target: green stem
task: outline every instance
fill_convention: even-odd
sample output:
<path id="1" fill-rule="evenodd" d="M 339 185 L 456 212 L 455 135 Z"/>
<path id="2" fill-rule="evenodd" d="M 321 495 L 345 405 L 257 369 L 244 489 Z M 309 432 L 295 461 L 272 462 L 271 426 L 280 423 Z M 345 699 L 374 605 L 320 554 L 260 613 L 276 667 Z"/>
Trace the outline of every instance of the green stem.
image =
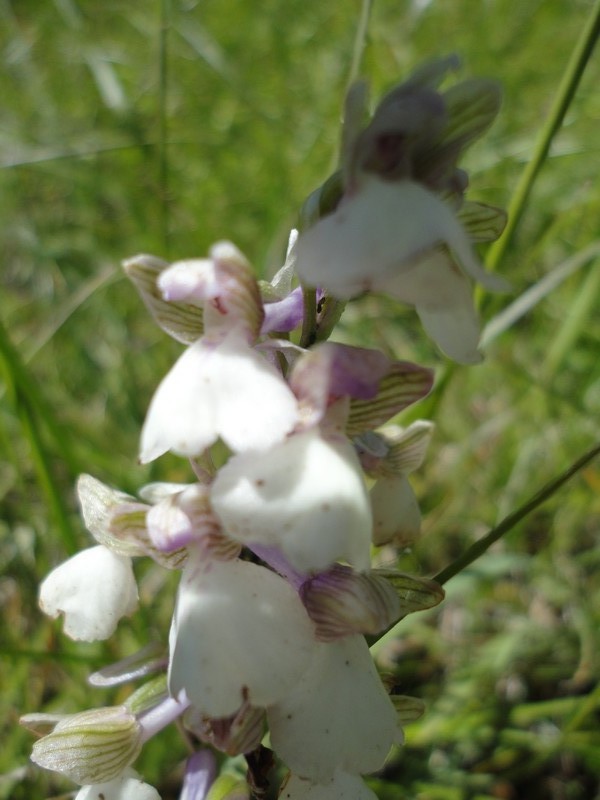
<path id="1" fill-rule="evenodd" d="M 519 508 L 510 514 L 486 535 L 472 545 L 458 558 L 436 575 L 432 579 L 442 585 L 472 563 L 487 551 L 489 547 L 507 533 L 532 512 L 552 496 L 566 483 L 597 456 L 600 454 L 600 442 L 594 447 L 585 453 L 564 472 L 548 483 L 529 500 Z"/>
<path id="2" fill-rule="evenodd" d="M 310 347 L 315 342 L 317 326 L 317 312 L 316 289 L 303 287 L 303 294 L 304 312 L 302 330 L 299 345 L 304 348 Z"/>
<path id="3" fill-rule="evenodd" d="M 547 156 L 554 137 L 560 128 L 566 113 L 572 101 L 591 55 L 600 32 L 600 0 L 596 0 L 579 39 L 576 44 L 559 86 L 547 120 L 539 134 L 531 161 L 527 165 L 520 178 L 508 208 L 508 223 L 503 235 L 490 249 L 487 256 L 487 266 L 491 271 L 497 268 L 513 239 L 538 174 Z"/>

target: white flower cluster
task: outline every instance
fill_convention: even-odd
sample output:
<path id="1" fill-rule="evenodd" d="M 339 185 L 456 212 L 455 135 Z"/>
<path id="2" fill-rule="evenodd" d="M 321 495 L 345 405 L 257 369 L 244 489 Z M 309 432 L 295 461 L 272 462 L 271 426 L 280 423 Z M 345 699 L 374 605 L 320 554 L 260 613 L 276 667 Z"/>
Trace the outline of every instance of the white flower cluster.
<path id="1" fill-rule="evenodd" d="M 465 361 L 476 360 L 477 326 L 463 269 L 471 276 L 496 285 L 479 267 L 459 215 L 463 189 L 455 158 L 496 112 L 495 89 L 482 82 L 468 82 L 443 95 L 436 90 L 448 62 L 426 69 L 383 99 L 367 128 L 352 130 L 361 92 L 350 93 L 345 134 L 344 169 L 333 191 L 317 193 L 307 206 L 314 223 L 291 238 L 287 261 L 271 284 L 260 287 L 243 255 L 229 242 L 216 243 L 208 257 L 169 264 L 151 256 L 133 257 L 124 266 L 161 328 L 188 346 L 154 394 L 142 431 L 140 459 L 144 464 L 169 451 L 189 459 L 196 478 L 191 484 L 151 484 L 135 499 L 84 475 L 77 486 L 84 519 L 97 544 L 55 569 L 42 584 L 39 603 L 50 616 L 64 615 L 64 632 L 78 640 L 106 639 L 138 603 L 131 559 L 147 555 L 165 568 L 181 571 L 166 663 L 150 659 L 151 669 L 163 669 L 164 680 L 148 694 L 135 694 L 127 704 L 56 719 L 31 714 L 23 720 L 39 732 L 55 725 L 34 747 L 33 760 L 82 784 L 77 800 L 158 797 L 130 768 L 145 740 L 178 716 L 202 745 L 189 762 L 182 794 L 183 800 L 206 800 L 218 781 L 210 747 L 231 755 L 257 751 L 268 728 L 270 747 L 291 771 L 280 792 L 285 800 L 336 800 L 375 797 L 361 776 L 381 768 L 393 744 L 403 741 L 399 718 L 410 716 L 411 700 L 387 695 L 363 635 L 380 633 L 406 613 L 438 604 L 444 592 L 433 582 L 371 567 L 372 546 L 409 544 L 420 532 L 420 511 L 406 476 L 422 463 L 432 426 L 422 421 L 404 429 L 386 424 L 401 410 L 430 392 L 432 372 L 409 362 L 392 361 L 380 352 L 324 341 L 332 308 L 364 290 L 383 291 L 415 305 L 427 330 L 449 354 Z M 149 674 L 148 664 L 136 669 L 125 663 L 125 679 Z M 481 227 L 484 211 L 470 208 L 471 230 Z M 293 275 L 317 293 L 293 288 Z M 302 345 L 294 344 L 294 334 L 304 322 Z M 310 316 L 305 305 L 312 300 L 318 304 Z M 306 319 L 315 321 L 306 337 Z"/>

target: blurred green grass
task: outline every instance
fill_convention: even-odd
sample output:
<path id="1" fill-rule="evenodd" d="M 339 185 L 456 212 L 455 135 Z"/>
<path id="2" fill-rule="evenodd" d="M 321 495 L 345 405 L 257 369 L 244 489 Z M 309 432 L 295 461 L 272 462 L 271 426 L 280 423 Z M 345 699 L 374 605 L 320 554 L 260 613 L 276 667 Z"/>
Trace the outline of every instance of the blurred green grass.
<path id="1" fill-rule="evenodd" d="M 143 251 L 174 258 L 203 254 L 216 239 L 231 238 L 265 275 L 277 268 L 298 206 L 331 169 L 360 10 L 359 2 L 328 4 L 297 0 L 140 2 L 1 0 L 0 165 L 2 272 L 3 387 L 0 391 L 0 604 L 0 717 L 0 798 L 45 798 L 70 790 L 67 783 L 28 766 L 31 737 L 16 725 L 19 714 L 39 709 L 72 711 L 120 698 L 85 687 L 84 675 L 152 638 L 165 637 L 172 594 L 154 599 L 161 580 L 151 567 L 139 567 L 144 610 L 105 645 L 73 645 L 36 608 L 37 585 L 47 570 L 90 541 L 77 516 L 72 487 L 80 470 L 131 491 L 151 478 L 187 479 L 184 467 L 172 458 L 141 469 L 136 463 L 138 432 L 154 387 L 180 350 L 154 327 L 118 266 L 122 258 Z M 597 463 L 450 585 L 443 608 L 405 620 L 402 637 L 382 653 L 386 668 L 397 672 L 403 691 L 425 697 L 429 711 L 407 731 L 407 743 L 376 785 L 382 798 L 584 800 L 600 796 L 598 536 L 600 472 Z M 430 455 L 415 482 L 426 518 L 422 540 L 398 561 L 403 569 L 432 575 L 598 439 L 600 403 L 598 260 L 587 262 L 489 346 L 483 366 L 458 370 L 429 406 L 438 427 Z M 464 59 L 464 74 L 496 77 L 504 85 L 504 107 L 498 122 L 468 156 L 472 198 L 506 206 L 527 162 L 592 3 L 581 0 L 444 0 L 402 2 L 375 2 L 362 66 L 375 98 L 423 60 L 456 51 Z M 587 69 L 499 270 L 511 280 L 516 296 L 600 238 L 598 178 L 599 66 L 597 52 Z M 444 362 L 423 337 L 412 311 L 370 301 L 348 308 L 340 334 L 363 344 L 391 346 L 396 354 L 442 368 Z M 146 749 L 139 767 L 167 797 L 185 748 L 167 731 Z M 515 298 L 484 297 L 481 311 L 488 320 Z"/>

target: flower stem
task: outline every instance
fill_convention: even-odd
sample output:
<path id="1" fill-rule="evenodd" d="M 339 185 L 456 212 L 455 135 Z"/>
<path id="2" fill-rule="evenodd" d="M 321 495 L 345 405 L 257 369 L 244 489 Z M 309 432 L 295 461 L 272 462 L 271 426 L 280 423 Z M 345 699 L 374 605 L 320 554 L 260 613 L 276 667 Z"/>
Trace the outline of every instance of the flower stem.
<path id="1" fill-rule="evenodd" d="M 299 345 L 304 348 L 310 347 L 315 342 L 317 327 L 317 310 L 316 289 L 303 287 L 304 316 L 301 335 Z"/>

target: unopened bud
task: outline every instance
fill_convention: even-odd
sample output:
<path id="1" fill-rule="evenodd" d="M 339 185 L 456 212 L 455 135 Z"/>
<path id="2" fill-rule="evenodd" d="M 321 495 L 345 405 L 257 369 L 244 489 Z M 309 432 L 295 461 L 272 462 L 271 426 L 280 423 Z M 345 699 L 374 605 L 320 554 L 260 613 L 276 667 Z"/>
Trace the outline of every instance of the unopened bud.
<path id="1" fill-rule="evenodd" d="M 34 744 L 31 759 L 41 767 L 61 773 L 81 785 L 102 783 L 118 776 L 136 759 L 141 749 L 141 728 L 135 716 L 124 705 L 95 709 L 69 716 L 59 722 L 51 733 L 43 737 Z"/>
<path id="2" fill-rule="evenodd" d="M 398 695 L 392 694 L 390 698 L 397 712 L 399 725 L 403 726 L 420 718 L 425 713 L 425 704 L 421 699 L 403 695 Z"/>

